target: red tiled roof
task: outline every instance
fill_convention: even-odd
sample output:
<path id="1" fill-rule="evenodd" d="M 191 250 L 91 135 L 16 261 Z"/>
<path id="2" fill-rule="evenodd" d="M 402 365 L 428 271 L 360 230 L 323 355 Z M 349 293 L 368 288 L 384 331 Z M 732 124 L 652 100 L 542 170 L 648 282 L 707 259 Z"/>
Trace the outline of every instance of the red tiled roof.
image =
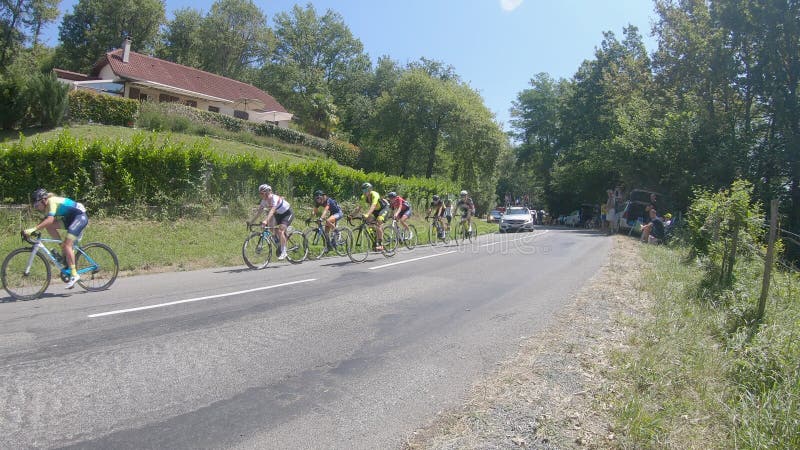
<path id="1" fill-rule="evenodd" d="M 118 49 L 107 53 L 105 57 L 101 58 L 91 71 L 91 75 L 97 76 L 104 66 L 109 64 L 112 70 L 117 76 L 135 81 L 148 81 L 208 95 L 233 101 L 245 98 L 250 99 L 258 99 L 264 103 L 263 111 L 287 112 L 285 108 L 270 95 L 251 85 L 211 73 L 130 51 L 128 64 L 122 61 L 122 49 Z"/>

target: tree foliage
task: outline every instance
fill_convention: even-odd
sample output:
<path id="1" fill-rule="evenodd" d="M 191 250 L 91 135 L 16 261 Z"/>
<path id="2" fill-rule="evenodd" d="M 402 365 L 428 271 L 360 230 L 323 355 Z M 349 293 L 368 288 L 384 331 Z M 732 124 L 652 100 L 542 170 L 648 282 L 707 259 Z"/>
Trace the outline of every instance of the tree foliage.
<path id="1" fill-rule="evenodd" d="M 146 52 L 155 48 L 158 30 L 165 20 L 165 8 L 162 0 L 79 0 L 72 12 L 65 15 L 59 30 L 59 37 L 61 44 L 57 50 L 56 58 L 60 67 L 79 72 L 87 73 L 97 60 L 105 53 L 119 47 L 126 36 L 131 37 L 133 49 Z"/>

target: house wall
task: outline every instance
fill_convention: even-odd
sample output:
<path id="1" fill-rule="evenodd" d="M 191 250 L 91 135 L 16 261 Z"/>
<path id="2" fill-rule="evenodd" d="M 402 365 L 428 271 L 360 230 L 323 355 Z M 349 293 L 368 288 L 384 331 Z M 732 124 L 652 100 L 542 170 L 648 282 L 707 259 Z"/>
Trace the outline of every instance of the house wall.
<path id="1" fill-rule="evenodd" d="M 175 93 L 148 87 L 141 87 L 131 83 L 125 83 L 125 97 L 131 98 L 130 88 L 139 89 L 139 96 L 137 99 L 145 99 L 142 95 L 146 96 L 146 100 L 159 102 L 162 95 L 166 95 L 172 98 L 177 98 L 177 102 L 189 106 L 195 107 L 204 111 L 210 111 L 209 107 L 218 108 L 219 113 L 233 117 L 235 117 L 234 109 L 230 104 L 219 102 L 215 102 L 204 99 L 194 97 Z M 284 128 L 288 127 L 288 121 L 281 121 L 276 124 Z M 248 115 L 248 119 L 253 116 Z"/>

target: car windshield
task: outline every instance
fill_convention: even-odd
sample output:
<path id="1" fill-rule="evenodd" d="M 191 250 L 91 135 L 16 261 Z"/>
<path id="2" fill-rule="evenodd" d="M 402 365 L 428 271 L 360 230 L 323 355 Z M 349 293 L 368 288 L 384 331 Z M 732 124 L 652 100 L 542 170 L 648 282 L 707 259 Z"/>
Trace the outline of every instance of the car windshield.
<path id="1" fill-rule="evenodd" d="M 522 208 L 508 208 L 506 211 L 506 215 L 508 215 L 529 214 L 529 210 Z"/>

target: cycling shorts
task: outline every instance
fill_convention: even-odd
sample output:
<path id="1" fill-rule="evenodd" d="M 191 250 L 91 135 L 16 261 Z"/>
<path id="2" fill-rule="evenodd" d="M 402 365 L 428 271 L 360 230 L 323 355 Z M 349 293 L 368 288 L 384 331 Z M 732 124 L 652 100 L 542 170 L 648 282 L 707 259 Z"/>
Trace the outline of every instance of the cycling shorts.
<path id="1" fill-rule="evenodd" d="M 288 227 L 293 221 L 293 212 L 291 208 L 283 213 L 278 214 L 277 212 L 274 216 L 277 225 L 284 225 Z"/>
<path id="2" fill-rule="evenodd" d="M 379 222 L 384 222 L 389 214 L 390 210 L 391 209 L 388 206 L 384 207 L 379 210 L 373 211 L 372 216 Z"/>
<path id="3" fill-rule="evenodd" d="M 75 214 L 70 217 L 71 221 L 67 224 L 67 217 L 64 218 L 64 226 L 67 230 L 67 237 L 73 239 L 71 240 L 77 241 L 80 237 L 88 223 L 88 217 L 85 212 L 79 214 Z"/>
<path id="4" fill-rule="evenodd" d="M 399 217 L 410 217 L 412 212 L 412 208 L 410 207 L 405 210 L 406 211 L 401 210 Z"/>
<path id="5" fill-rule="evenodd" d="M 329 218 L 331 217 L 335 219 L 337 221 L 341 220 L 343 216 L 344 216 L 342 211 L 340 210 L 339 212 L 330 214 L 329 217 Z"/>

